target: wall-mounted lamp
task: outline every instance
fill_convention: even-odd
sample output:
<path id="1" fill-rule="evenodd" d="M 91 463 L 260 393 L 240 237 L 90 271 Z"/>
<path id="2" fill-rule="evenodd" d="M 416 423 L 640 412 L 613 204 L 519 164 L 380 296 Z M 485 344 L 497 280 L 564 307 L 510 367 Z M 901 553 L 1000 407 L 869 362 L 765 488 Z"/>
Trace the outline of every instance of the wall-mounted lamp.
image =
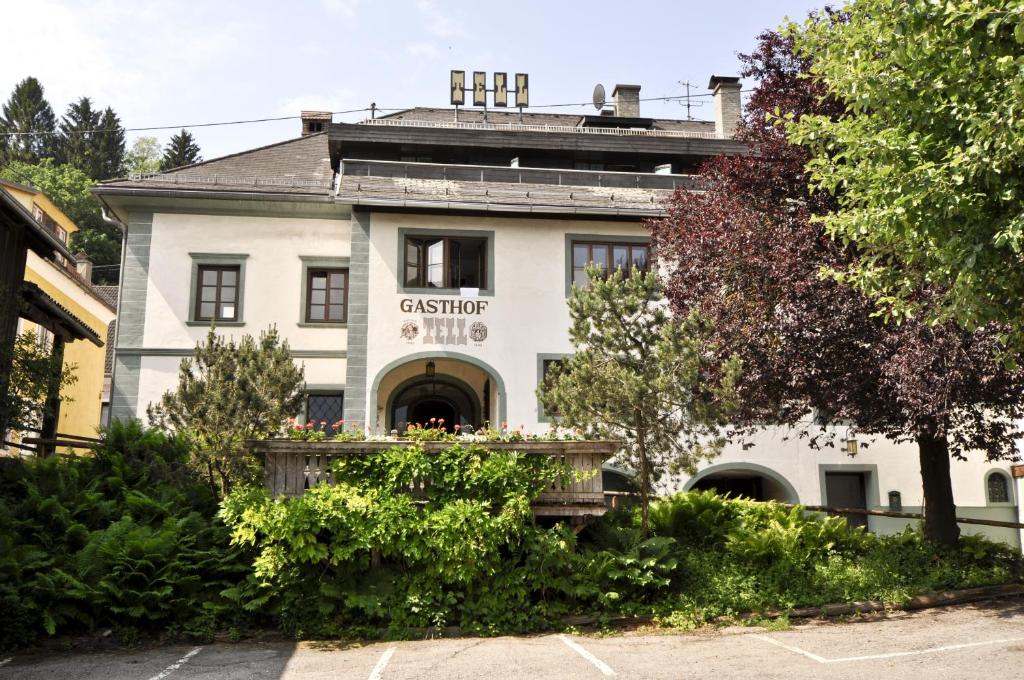
<path id="1" fill-rule="evenodd" d="M 846 442 L 846 452 L 850 457 L 856 456 L 859 450 L 858 441 L 854 438 L 849 438 Z"/>
<path id="2" fill-rule="evenodd" d="M 436 371 L 436 367 L 434 361 L 428 361 L 426 364 L 426 368 L 425 373 L 427 377 L 432 378 L 435 376 Z"/>

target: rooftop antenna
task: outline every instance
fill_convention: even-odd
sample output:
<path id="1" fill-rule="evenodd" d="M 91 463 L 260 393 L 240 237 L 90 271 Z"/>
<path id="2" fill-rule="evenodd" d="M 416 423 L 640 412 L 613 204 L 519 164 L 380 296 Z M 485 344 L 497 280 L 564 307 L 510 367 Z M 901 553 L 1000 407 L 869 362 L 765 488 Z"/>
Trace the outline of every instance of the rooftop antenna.
<path id="1" fill-rule="evenodd" d="M 691 108 L 698 108 L 703 106 L 703 102 L 693 103 L 692 104 L 690 90 L 693 85 L 688 81 L 678 81 L 680 85 L 684 86 L 686 90 L 686 94 L 682 99 L 684 100 L 679 102 L 681 106 L 685 106 L 687 111 L 686 116 L 686 120 L 695 120 L 691 114 Z"/>
<path id="2" fill-rule="evenodd" d="M 606 98 L 605 89 L 602 84 L 599 83 L 595 85 L 593 92 L 592 99 L 594 107 L 600 112 L 606 104 Z"/>

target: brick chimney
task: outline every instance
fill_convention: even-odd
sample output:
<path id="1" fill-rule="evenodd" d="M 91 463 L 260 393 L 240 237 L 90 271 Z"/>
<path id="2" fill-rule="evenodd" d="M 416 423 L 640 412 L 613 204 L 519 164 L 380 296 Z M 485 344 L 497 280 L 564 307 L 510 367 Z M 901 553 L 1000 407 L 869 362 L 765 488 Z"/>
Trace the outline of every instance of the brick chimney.
<path id="1" fill-rule="evenodd" d="M 327 130 L 332 121 L 332 116 L 331 112 L 317 111 L 301 111 L 302 129 L 302 136 L 304 137 L 312 134 L 316 134 Z"/>
<path id="2" fill-rule="evenodd" d="M 739 77 L 712 75 L 708 86 L 713 92 L 713 97 L 715 112 L 715 130 L 717 138 L 732 138 L 740 121 L 741 113 L 741 86 Z"/>
<path id="3" fill-rule="evenodd" d="M 641 89 L 641 85 L 616 84 L 613 90 L 612 95 L 615 110 L 614 115 L 618 117 L 631 117 L 635 118 L 640 117 L 640 107 L 639 94 Z"/>
<path id="4" fill-rule="evenodd" d="M 92 283 L 93 263 L 84 252 L 75 253 L 76 271 L 85 281 Z"/>

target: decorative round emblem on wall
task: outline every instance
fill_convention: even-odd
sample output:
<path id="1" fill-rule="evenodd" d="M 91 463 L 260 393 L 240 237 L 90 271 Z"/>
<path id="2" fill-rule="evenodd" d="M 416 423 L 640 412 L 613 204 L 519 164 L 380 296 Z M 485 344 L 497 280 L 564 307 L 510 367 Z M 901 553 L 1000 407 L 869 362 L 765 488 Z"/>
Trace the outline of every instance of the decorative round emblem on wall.
<path id="1" fill-rule="evenodd" d="M 471 339 L 476 342 L 482 342 L 487 338 L 488 332 L 487 326 L 482 322 L 477 321 L 472 323 L 470 327 L 469 334 Z"/>
<path id="2" fill-rule="evenodd" d="M 419 335 L 419 326 L 417 322 L 413 320 L 406 320 L 401 327 L 401 338 L 407 340 L 413 340 Z"/>

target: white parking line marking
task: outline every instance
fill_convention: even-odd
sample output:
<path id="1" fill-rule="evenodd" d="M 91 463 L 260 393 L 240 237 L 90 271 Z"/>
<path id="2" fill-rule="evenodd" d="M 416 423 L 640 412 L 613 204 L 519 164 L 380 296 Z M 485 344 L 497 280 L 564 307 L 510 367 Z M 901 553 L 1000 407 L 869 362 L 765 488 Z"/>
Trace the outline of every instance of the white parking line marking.
<path id="1" fill-rule="evenodd" d="M 820 656 L 793 646 L 788 645 L 767 636 L 756 634 L 751 634 L 750 637 L 766 642 L 803 656 L 822 664 L 828 663 L 828 660 Z"/>
<path id="2" fill-rule="evenodd" d="M 898 652 L 874 655 L 828 659 L 826 663 L 836 663 L 852 661 L 880 659 L 927 654 L 982 646 L 991 645 L 1004 644 L 1023 641 L 1024 638 L 1009 638 L 987 641 L 943 646 L 914 651 Z"/>
<path id="3" fill-rule="evenodd" d="M 396 650 L 396 647 L 389 647 L 382 655 L 373 669 L 369 677 L 369 680 L 381 680 L 383 672 Z"/>
<path id="4" fill-rule="evenodd" d="M 606 664 L 581 646 L 564 635 L 557 636 L 571 649 L 577 653 L 601 671 L 606 676 L 616 676 L 615 671 Z"/>
<path id="5" fill-rule="evenodd" d="M 1024 638 L 1010 638 L 936 647 L 917 650 L 870 655 L 834 658 L 828 659 L 794 646 L 788 645 L 764 635 L 753 634 L 749 636 L 785 649 L 794 653 L 799 654 L 822 664 L 841 663 L 859 661 L 884 659 L 928 654 L 991 645 L 1005 644 L 1024 641 Z"/>
<path id="6" fill-rule="evenodd" d="M 150 678 L 149 680 L 162 680 L 170 675 L 186 663 L 203 649 L 203 647 L 196 647 L 158 674 Z"/>

